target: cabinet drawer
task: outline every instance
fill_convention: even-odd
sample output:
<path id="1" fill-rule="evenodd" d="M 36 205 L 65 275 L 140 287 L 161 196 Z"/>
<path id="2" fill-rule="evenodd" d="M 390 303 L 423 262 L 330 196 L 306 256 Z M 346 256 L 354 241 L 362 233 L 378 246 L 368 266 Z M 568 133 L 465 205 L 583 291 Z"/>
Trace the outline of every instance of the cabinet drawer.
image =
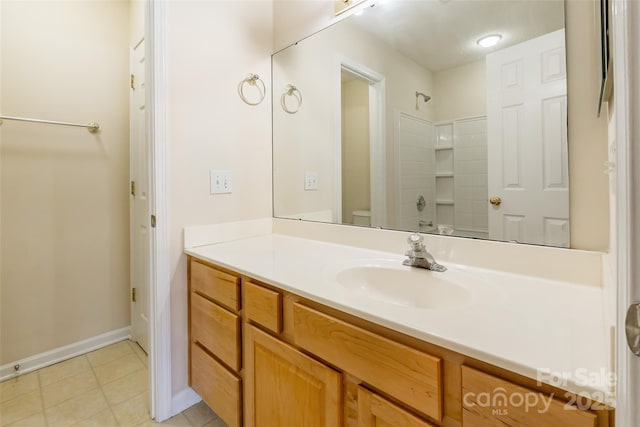
<path id="1" fill-rule="evenodd" d="M 190 276 L 191 290 L 202 294 L 236 311 L 240 310 L 240 277 L 217 270 L 192 259 Z"/>
<path id="2" fill-rule="evenodd" d="M 191 386 L 200 396 L 211 409 L 230 427 L 241 427 L 241 380 L 210 356 L 196 343 L 191 343 Z"/>
<path id="3" fill-rule="evenodd" d="M 294 342 L 330 363 L 342 369 L 369 384 L 437 420 L 442 420 L 442 410 L 441 359 L 406 346 L 296 303 L 294 307 Z"/>
<path id="4" fill-rule="evenodd" d="M 276 333 L 282 332 L 282 294 L 249 281 L 243 282 L 244 296 L 244 309 L 247 317 L 251 320 L 259 324 Z"/>
<path id="5" fill-rule="evenodd" d="M 358 388 L 358 427 L 402 426 L 407 427 L 436 427 L 429 423 L 410 413 L 404 409 L 392 403 L 378 395 L 360 386 Z"/>
<path id="6" fill-rule="evenodd" d="M 552 398 L 548 394 L 528 389 L 466 366 L 462 366 L 463 427 L 475 427 L 517 425 L 536 427 L 561 426 L 566 427 L 597 427 L 597 417 L 594 413 L 567 406 L 561 401 Z"/>
<path id="7" fill-rule="evenodd" d="M 196 341 L 213 354 L 237 372 L 240 368 L 240 318 L 236 315 L 199 295 L 192 292 L 190 295 L 191 301 L 191 340 Z"/>

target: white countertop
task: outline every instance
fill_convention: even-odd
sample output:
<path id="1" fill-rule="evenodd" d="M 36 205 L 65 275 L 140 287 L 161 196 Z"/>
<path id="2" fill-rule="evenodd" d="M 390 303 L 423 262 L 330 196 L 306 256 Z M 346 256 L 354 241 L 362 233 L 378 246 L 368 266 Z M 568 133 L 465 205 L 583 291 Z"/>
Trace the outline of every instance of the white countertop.
<path id="1" fill-rule="evenodd" d="M 426 341 L 534 379 L 538 379 L 569 391 L 586 393 L 594 400 L 612 403 L 611 388 L 608 383 L 610 368 L 610 333 L 605 326 L 602 288 L 446 263 L 448 270 L 442 274 L 419 269 L 419 274 L 432 275 L 437 278 L 445 277 L 463 285 L 474 297 L 471 303 L 434 309 L 427 309 L 396 304 L 363 295 L 361 290 L 348 288 L 335 281 L 335 273 L 351 265 L 376 264 L 401 265 L 403 255 L 275 234 L 271 234 L 185 249 L 187 254 L 238 272 L 290 292 Z M 539 375 L 539 369 L 547 370 L 557 375 Z"/>

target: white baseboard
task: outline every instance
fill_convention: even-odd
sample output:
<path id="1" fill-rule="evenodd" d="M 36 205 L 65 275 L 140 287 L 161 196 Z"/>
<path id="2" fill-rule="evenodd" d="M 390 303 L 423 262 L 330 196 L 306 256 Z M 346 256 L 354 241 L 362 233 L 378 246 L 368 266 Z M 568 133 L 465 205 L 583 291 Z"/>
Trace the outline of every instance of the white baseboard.
<path id="1" fill-rule="evenodd" d="M 0 382 L 20 374 L 21 375 L 89 352 L 123 340 L 130 338 L 131 334 L 131 327 L 125 327 L 74 343 L 38 354 L 0 366 Z M 13 367 L 17 365 L 21 366 L 17 372 Z"/>
<path id="2" fill-rule="evenodd" d="M 194 391 L 189 386 L 183 390 L 177 393 L 172 397 L 171 408 L 171 416 L 174 416 L 182 412 L 192 406 L 198 403 L 202 400 L 200 396 Z"/>

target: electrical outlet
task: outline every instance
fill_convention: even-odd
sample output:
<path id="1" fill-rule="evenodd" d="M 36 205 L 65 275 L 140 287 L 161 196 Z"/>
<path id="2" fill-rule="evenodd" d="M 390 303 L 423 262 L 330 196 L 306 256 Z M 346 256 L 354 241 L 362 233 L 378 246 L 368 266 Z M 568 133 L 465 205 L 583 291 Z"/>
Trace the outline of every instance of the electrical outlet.
<path id="1" fill-rule="evenodd" d="M 316 172 L 305 172 L 304 190 L 307 191 L 317 190 L 318 188 L 318 173 Z"/>
<path id="2" fill-rule="evenodd" d="M 227 170 L 210 170 L 210 194 L 225 194 L 232 193 L 232 175 L 231 171 Z"/>

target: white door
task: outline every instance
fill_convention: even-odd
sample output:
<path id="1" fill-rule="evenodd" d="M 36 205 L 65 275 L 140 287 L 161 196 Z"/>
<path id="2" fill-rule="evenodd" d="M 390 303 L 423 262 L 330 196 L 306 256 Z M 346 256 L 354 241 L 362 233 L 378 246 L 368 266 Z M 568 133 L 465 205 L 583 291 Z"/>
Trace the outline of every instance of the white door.
<path id="1" fill-rule="evenodd" d="M 488 180 L 489 198 L 500 198 L 493 205 L 488 202 L 489 216 L 489 237 L 493 239 L 565 247 L 569 247 L 569 213 L 565 39 L 564 30 L 559 30 L 487 55 L 487 100 Z"/>
<path id="2" fill-rule="evenodd" d="M 132 294 L 131 311 L 131 317 L 132 339 L 138 342 L 143 349 L 148 353 L 149 318 L 149 288 L 150 284 L 149 263 L 150 238 L 149 234 L 150 222 L 149 189 L 149 150 L 146 135 L 145 74 L 145 44 L 143 38 L 133 48 L 131 56 L 130 122 L 130 175 L 131 183 L 130 206 L 130 270 Z"/>

